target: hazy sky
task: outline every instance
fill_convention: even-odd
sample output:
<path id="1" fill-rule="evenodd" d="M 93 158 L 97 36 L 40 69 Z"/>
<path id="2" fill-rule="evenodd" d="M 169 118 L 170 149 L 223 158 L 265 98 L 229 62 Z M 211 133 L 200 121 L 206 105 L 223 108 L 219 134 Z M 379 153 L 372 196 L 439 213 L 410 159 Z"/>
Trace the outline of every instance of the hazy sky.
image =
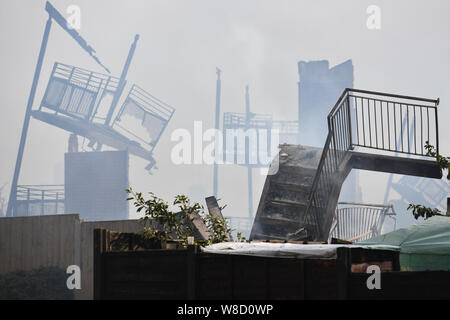
<path id="1" fill-rule="evenodd" d="M 178 128 L 193 130 L 194 120 L 202 120 L 205 128 L 214 126 L 216 65 L 222 69 L 222 111 L 244 112 L 244 86 L 249 83 L 252 112 L 273 114 L 276 119 L 297 119 L 297 61 L 329 59 L 330 67 L 352 58 L 355 71 L 355 88 L 435 98 L 440 97 L 439 115 L 440 119 L 441 154 L 450 155 L 450 127 L 447 122 L 450 117 L 450 40 L 449 1 L 380 1 L 220 0 L 103 0 L 77 1 L 53 0 L 53 5 L 67 17 L 66 8 L 73 3 L 81 8 L 81 34 L 96 51 L 101 60 L 111 69 L 113 75 L 119 76 L 130 46 L 136 33 L 141 36 L 128 77 L 129 84 L 135 83 L 176 108 L 175 114 L 155 151 L 159 169 L 152 177 L 144 171 L 145 162 L 130 155 L 130 183 L 136 190 L 151 191 L 170 200 L 175 194 L 188 193 L 197 200 L 212 194 L 212 167 L 205 165 L 176 166 L 170 162 L 170 151 L 175 144 L 170 139 L 171 132 Z M 0 62 L 1 105 L 0 128 L 0 185 L 11 182 L 27 100 L 46 20 L 45 0 L 2 0 L 0 14 L 1 57 Z M 63 155 L 67 148 L 68 133 L 32 119 L 30 127 L 19 184 L 46 184 L 63 183 Z M 54 61 L 58 61 L 97 71 L 104 72 L 54 23 L 34 106 L 39 107 Z M 224 214 L 235 216 L 247 214 L 246 169 L 237 167 L 220 168 L 219 195 L 228 206 Z M 382 202 L 387 175 L 368 173 L 361 178 L 364 202 Z M 381 10 L 381 30 L 369 30 L 366 26 L 368 5 L 378 5 Z M 264 178 L 255 173 L 255 211 L 257 207 Z"/>

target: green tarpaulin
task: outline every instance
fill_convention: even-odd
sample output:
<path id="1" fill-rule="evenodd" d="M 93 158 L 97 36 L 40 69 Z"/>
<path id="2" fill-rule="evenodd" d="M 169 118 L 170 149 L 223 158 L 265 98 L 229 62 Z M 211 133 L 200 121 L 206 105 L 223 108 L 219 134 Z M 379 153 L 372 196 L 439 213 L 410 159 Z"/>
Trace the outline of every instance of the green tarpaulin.
<path id="1" fill-rule="evenodd" d="M 378 245 L 390 245 L 400 247 L 400 265 L 402 270 L 407 271 L 440 270 L 450 270 L 450 217 L 446 216 L 435 216 L 417 224 L 366 240 L 357 244 Z"/>

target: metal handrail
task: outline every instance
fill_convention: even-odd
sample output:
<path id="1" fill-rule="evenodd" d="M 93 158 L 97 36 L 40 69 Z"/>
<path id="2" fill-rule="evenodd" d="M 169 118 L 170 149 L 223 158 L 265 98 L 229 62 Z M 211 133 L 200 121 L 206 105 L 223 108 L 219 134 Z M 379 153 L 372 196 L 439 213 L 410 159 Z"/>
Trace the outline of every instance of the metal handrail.
<path id="1" fill-rule="evenodd" d="M 328 128 L 329 132 L 323 149 L 321 157 L 312 185 L 305 214 L 303 224 L 313 225 L 315 234 L 320 238 L 323 219 L 320 214 L 321 208 L 328 209 L 328 199 L 335 185 L 329 181 L 336 181 L 343 161 L 348 152 L 356 147 L 360 147 L 413 155 L 428 156 L 424 151 L 424 132 L 425 130 L 426 141 L 430 141 L 433 135 L 429 132 L 434 129 L 434 141 L 439 154 L 438 120 L 437 110 L 440 100 L 401 95 L 372 91 L 346 88 L 328 115 Z M 421 151 L 417 153 L 418 127 L 420 128 Z M 382 99 L 376 99 L 372 96 L 379 96 L 405 100 L 401 101 Z M 400 132 L 397 132 L 397 113 L 400 119 Z M 411 102 L 419 101 L 432 104 L 430 105 L 419 105 Z M 434 124 L 430 116 L 430 108 L 434 113 Z M 407 151 L 404 150 L 404 140 L 407 140 Z M 414 152 L 412 151 L 411 140 L 414 140 Z M 390 116 L 389 111 L 394 114 L 393 122 Z M 365 127 L 367 123 L 369 127 L 368 133 Z M 394 127 L 393 132 L 391 128 L 391 123 Z M 356 130 L 356 137 L 352 136 Z M 356 122 L 356 128 L 352 124 Z M 387 125 L 387 133 L 384 126 Z M 358 107 L 358 98 L 360 103 Z"/>
<path id="2" fill-rule="evenodd" d="M 365 207 L 377 207 L 387 209 L 391 209 L 392 213 L 385 213 L 388 214 L 395 214 L 394 206 L 392 204 L 388 205 L 382 204 L 364 203 L 360 202 L 347 202 L 343 201 L 345 202 L 338 202 L 338 205 L 351 205 Z"/>
<path id="3" fill-rule="evenodd" d="M 14 208 L 14 215 L 23 215 L 27 216 L 36 214 L 41 215 L 52 213 L 53 214 L 57 214 L 64 213 L 65 194 L 64 185 L 19 185 L 16 189 L 16 204 Z"/>
<path id="4" fill-rule="evenodd" d="M 350 202 L 338 202 L 335 212 L 335 216 L 332 228 L 330 229 L 329 236 L 349 241 L 363 240 L 380 234 L 386 217 L 391 217 L 395 220 L 394 216 L 396 215 L 393 205 L 374 204 Z"/>
<path id="5" fill-rule="evenodd" d="M 335 110 L 339 105 L 344 96 L 349 92 L 352 92 L 366 94 L 383 96 L 402 99 L 413 100 L 432 103 L 439 105 L 440 101 L 440 99 L 429 99 L 420 97 L 410 96 L 381 92 L 365 90 L 350 88 L 346 88 L 343 92 L 338 100 L 335 105 L 330 112 L 328 116 L 329 117 L 333 114 Z"/>
<path id="6" fill-rule="evenodd" d="M 322 153 L 319 163 L 317 171 L 315 175 L 308 200 L 308 205 L 304 217 L 303 226 L 305 223 L 314 227 L 316 235 L 320 236 L 321 232 L 320 228 L 319 215 L 318 208 L 326 207 L 326 203 L 325 205 L 322 198 L 316 194 L 317 189 L 319 188 L 319 184 L 326 189 L 325 194 L 331 192 L 332 186 L 324 180 L 321 184 L 321 178 L 323 178 L 322 171 L 326 173 L 330 173 L 330 170 L 323 170 L 327 164 L 333 169 L 333 165 L 338 163 L 334 161 L 327 161 L 327 156 L 329 155 L 330 145 L 332 144 L 333 130 L 328 135 Z M 316 214 L 310 214 L 313 207 Z"/>

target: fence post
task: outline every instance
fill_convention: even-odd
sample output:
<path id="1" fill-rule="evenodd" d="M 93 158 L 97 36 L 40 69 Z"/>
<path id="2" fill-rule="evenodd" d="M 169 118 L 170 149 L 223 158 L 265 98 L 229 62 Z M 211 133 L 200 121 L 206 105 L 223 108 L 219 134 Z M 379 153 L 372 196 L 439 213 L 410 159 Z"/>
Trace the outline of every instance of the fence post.
<path id="1" fill-rule="evenodd" d="M 337 267 L 336 265 L 337 271 L 337 300 L 344 300 L 348 298 L 348 282 L 349 278 L 348 276 L 351 269 L 351 249 L 346 247 L 337 248 Z"/>
<path id="2" fill-rule="evenodd" d="M 104 247 L 104 229 L 94 229 L 94 241 L 93 245 L 94 249 L 94 270 L 93 274 L 94 278 L 94 300 L 101 300 L 102 298 L 102 259 L 102 255 Z"/>
<path id="3" fill-rule="evenodd" d="M 447 198 L 447 210 L 446 215 L 449 216 L 450 216 L 450 198 Z"/>
<path id="4" fill-rule="evenodd" d="M 30 216 L 30 188 L 27 188 L 27 192 L 26 213 L 27 216 Z"/>
<path id="5" fill-rule="evenodd" d="M 44 210 L 45 196 L 45 192 L 43 189 L 41 192 L 41 215 L 44 215 Z"/>
<path id="6" fill-rule="evenodd" d="M 186 278 L 187 283 L 186 292 L 186 298 L 189 300 L 194 300 L 196 295 L 195 293 L 196 289 L 196 256 L 197 250 L 195 245 L 188 245 L 187 248 L 186 253 L 187 267 L 186 274 L 187 280 Z"/>
<path id="7" fill-rule="evenodd" d="M 55 215 L 58 214 L 58 208 L 59 194 L 60 193 L 56 192 L 55 207 Z"/>

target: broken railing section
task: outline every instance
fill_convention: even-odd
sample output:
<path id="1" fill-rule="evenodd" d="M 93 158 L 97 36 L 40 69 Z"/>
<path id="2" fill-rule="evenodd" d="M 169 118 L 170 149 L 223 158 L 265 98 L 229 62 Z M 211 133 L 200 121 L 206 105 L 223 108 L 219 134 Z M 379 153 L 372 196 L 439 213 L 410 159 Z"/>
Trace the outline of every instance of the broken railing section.
<path id="1" fill-rule="evenodd" d="M 175 110 L 169 105 L 155 97 L 136 85 L 133 85 L 127 97 L 115 119 L 112 125 L 113 129 L 130 138 L 138 141 L 147 148 L 151 150 L 155 147 L 158 142 L 168 123 L 172 117 Z M 128 125 L 125 117 L 130 117 Z"/>
<path id="2" fill-rule="evenodd" d="M 57 62 L 54 66 L 43 98 L 39 110 L 33 114 L 38 119 L 49 122 L 69 131 L 85 137 L 90 140 L 88 146 L 95 150 L 95 145 L 100 146 L 104 144 L 119 149 L 126 148 L 130 153 L 145 159 L 150 162 L 146 169 L 150 170 L 155 163 L 152 153 L 167 125 L 176 110 L 136 85 L 132 86 L 124 102 L 111 125 L 107 121 L 111 106 L 111 102 L 118 92 L 119 78 L 99 73 Z M 43 108 L 55 111 L 50 120 L 50 113 L 42 112 Z"/>
<path id="3" fill-rule="evenodd" d="M 390 217 L 395 221 L 396 214 L 392 205 L 387 205 L 369 204 L 349 202 L 339 202 L 337 206 L 335 215 L 329 235 L 329 237 L 353 242 L 362 241 L 381 234 L 382 228 L 386 217 Z"/>
<path id="4" fill-rule="evenodd" d="M 312 233 L 316 239 L 325 239 L 331 227 L 333 213 L 335 209 L 341 187 L 347 173 L 346 163 L 349 159 L 348 153 L 356 148 L 383 151 L 394 155 L 401 154 L 427 157 L 425 148 L 426 140 L 439 150 L 438 123 L 437 107 L 440 99 L 435 100 L 415 97 L 346 88 L 328 116 L 328 125 L 329 131 L 312 187 L 308 202 L 306 214 L 302 216 L 302 224 Z"/>

